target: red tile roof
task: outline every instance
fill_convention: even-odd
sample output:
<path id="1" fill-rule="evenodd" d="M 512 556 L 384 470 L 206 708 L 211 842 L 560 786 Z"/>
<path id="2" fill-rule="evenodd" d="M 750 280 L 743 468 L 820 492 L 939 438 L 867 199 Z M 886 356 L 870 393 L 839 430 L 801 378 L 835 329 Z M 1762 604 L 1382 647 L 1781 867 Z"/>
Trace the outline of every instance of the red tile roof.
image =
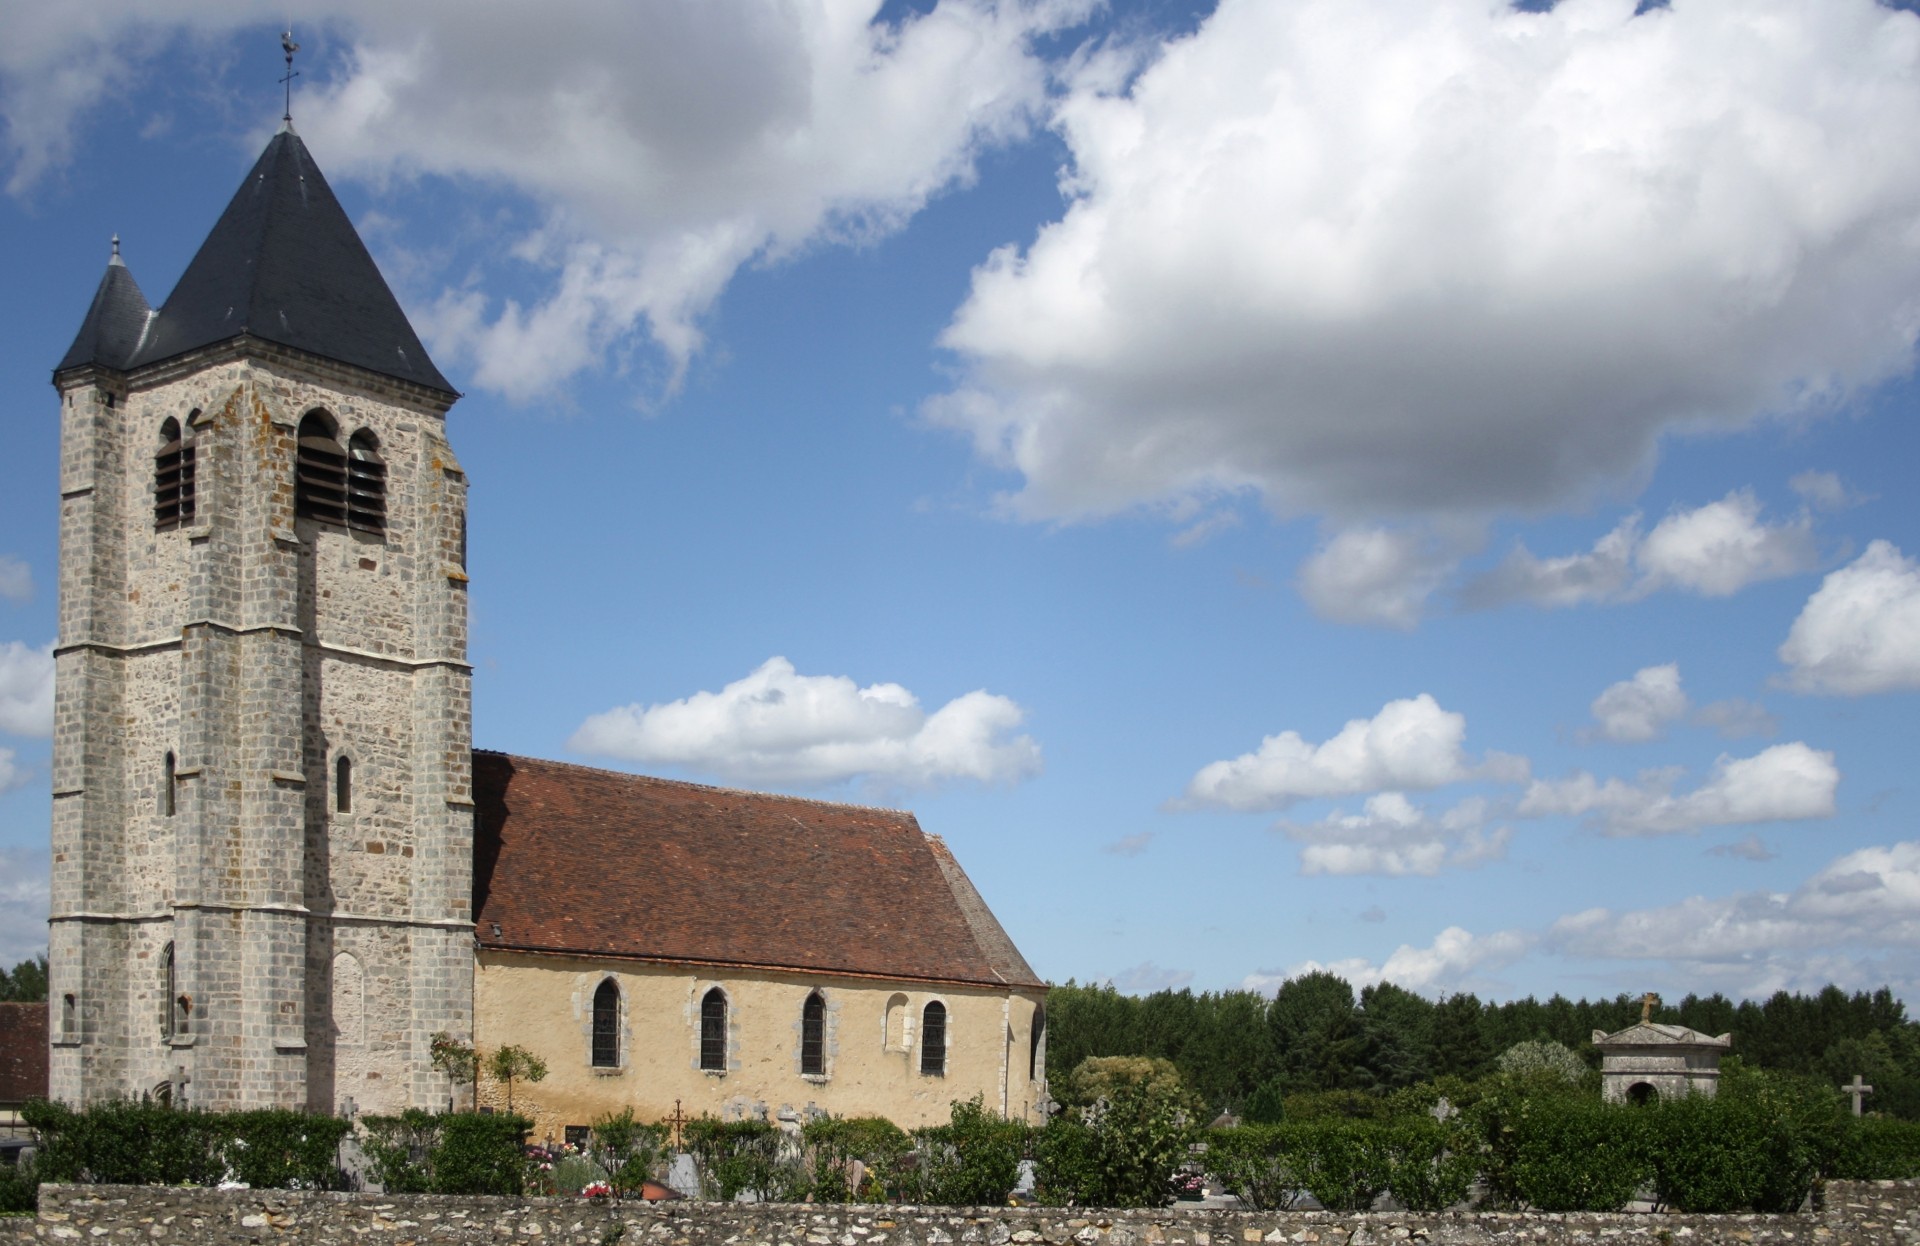
<path id="1" fill-rule="evenodd" d="M 476 934 L 482 947 L 943 982 L 1041 987 L 1033 973 L 941 840 L 922 832 L 912 814 L 671 781 L 476 750 L 474 757 Z"/>
<path id="2" fill-rule="evenodd" d="M 49 1051 L 48 1006 L 45 1002 L 24 1003 L 0 1002 L 0 1106 L 15 1107 L 30 1098 L 46 1098 L 49 1090 Z"/>

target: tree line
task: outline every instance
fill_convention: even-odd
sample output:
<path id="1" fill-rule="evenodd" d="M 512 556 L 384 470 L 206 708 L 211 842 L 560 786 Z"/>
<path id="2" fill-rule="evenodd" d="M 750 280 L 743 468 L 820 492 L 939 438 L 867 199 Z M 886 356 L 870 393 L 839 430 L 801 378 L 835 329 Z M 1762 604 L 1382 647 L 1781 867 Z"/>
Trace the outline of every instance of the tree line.
<path id="1" fill-rule="evenodd" d="M 1385 982 L 1357 992 L 1335 973 L 1313 972 L 1287 981 L 1272 998 L 1250 990 L 1194 993 L 1184 988 L 1131 997 L 1107 985 L 1055 985 L 1047 1001 L 1047 1069 L 1051 1085 L 1065 1086 L 1071 1072 L 1090 1056 L 1142 1056 L 1168 1059 L 1211 1112 L 1241 1112 L 1257 1093 L 1265 1100 L 1336 1091 L 1380 1095 L 1441 1078 L 1477 1079 L 1491 1073 L 1500 1054 L 1519 1042 L 1560 1042 L 1598 1068 L 1600 1053 L 1590 1044 L 1593 1030 L 1614 1032 L 1640 1019 L 1642 1000 L 1625 994 L 1598 1001 L 1526 998 L 1496 1003 L 1460 992 L 1435 1001 Z M 1920 1120 L 1920 1030 L 1888 988 L 1849 994 L 1831 985 L 1811 996 L 1780 991 L 1764 1001 L 1733 1001 L 1718 993 L 1655 1004 L 1651 1019 L 1715 1035 L 1731 1032 L 1736 1065 L 1806 1075 L 1838 1085 L 1858 1073 L 1875 1088 L 1868 1109 Z"/>

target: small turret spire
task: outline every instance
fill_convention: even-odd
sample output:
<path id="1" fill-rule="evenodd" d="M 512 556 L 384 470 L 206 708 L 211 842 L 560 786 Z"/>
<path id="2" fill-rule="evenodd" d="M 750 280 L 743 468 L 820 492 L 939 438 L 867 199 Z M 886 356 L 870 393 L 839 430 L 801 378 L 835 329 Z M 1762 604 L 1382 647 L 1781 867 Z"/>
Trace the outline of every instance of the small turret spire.
<path id="1" fill-rule="evenodd" d="M 283 122 L 286 127 L 291 128 L 291 86 L 293 78 L 299 76 L 297 71 L 293 69 L 293 59 L 300 46 L 293 39 L 290 28 L 283 33 L 281 41 L 285 56 L 286 73 L 281 80 L 285 87 L 285 107 L 283 115 Z"/>
<path id="2" fill-rule="evenodd" d="M 112 249 L 110 259 L 110 265 L 119 265 L 125 267 L 121 255 L 119 234 L 115 233 L 111 239 Z"/>

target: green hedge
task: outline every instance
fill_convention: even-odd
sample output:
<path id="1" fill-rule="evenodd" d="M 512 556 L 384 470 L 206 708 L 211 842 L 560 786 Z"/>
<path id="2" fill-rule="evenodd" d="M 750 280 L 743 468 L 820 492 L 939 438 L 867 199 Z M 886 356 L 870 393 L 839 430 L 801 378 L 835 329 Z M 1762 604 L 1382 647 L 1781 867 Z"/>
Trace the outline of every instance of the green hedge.
<path id="1" fill-rule="evenodd" d="M 363 1148 L 381 1185 L 388 1193 L 417 1193 L 522 1195 L 526 1189 L 529 1170 L 523 1143 L 533 1122 L 515 1114 L 433 1113 L 410 1108 L 395 1116 L 363 1116 Z"/>
<path id="2" fill-rule="evenodd" d="M 339 1189 L 338 1145 L 351 1126 L 344 1120 L 281 1109 L 226 1113 L 174 1109 L 151 1101 L 105 1101 L 77 1110 L 56 1102 L 36 1101 L 23 1108 L 22 1117 L 39 1135 L 35 1181 L 128 1184 L 216 1184 L 230 1178 L 258 1187 Z"/>
<path id="3" fill-rule="evenodd" d="M 1843 1132 L 1841 1143 L 1826 1175 L 1838 1179 L 1867 1180 L 1910 1179 L 1920 1177 L 1920 1122 L 1868 1117 L 1854 1120 Z"/>

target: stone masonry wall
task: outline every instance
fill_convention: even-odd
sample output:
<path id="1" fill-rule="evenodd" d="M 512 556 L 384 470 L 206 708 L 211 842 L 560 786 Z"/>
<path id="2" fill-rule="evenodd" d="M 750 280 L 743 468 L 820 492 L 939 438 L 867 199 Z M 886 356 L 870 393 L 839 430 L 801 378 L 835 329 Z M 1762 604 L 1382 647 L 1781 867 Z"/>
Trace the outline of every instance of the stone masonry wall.
<path id="1" fill-rule="evenodd" d="M 1794 1215 L 1691 1216 L 1674 1214 L 1362 1213 L 985 1208 L 959 1209 L 876 1206 L 751 1205 L 695 1202 L 605 1205 L 569 1200 L 89 1186 L 43 1186 L 38 1217 L 0 1220 L 0 1246 L 65 1242 L 205 1243 L 222 1246 L 370 1241 L 402 1246 L 509 1242 L 588 1246 L 1024 1246 L 1381 1246 L 1404 1242 L 1444 1246 L 1569 1246 L 1578 1242 L 1657 1246 L 1808 1243 L 1847 1246 L 1920 1241 L 1920 1182 L 1831 1182 L 1821 1211 Z"/>

